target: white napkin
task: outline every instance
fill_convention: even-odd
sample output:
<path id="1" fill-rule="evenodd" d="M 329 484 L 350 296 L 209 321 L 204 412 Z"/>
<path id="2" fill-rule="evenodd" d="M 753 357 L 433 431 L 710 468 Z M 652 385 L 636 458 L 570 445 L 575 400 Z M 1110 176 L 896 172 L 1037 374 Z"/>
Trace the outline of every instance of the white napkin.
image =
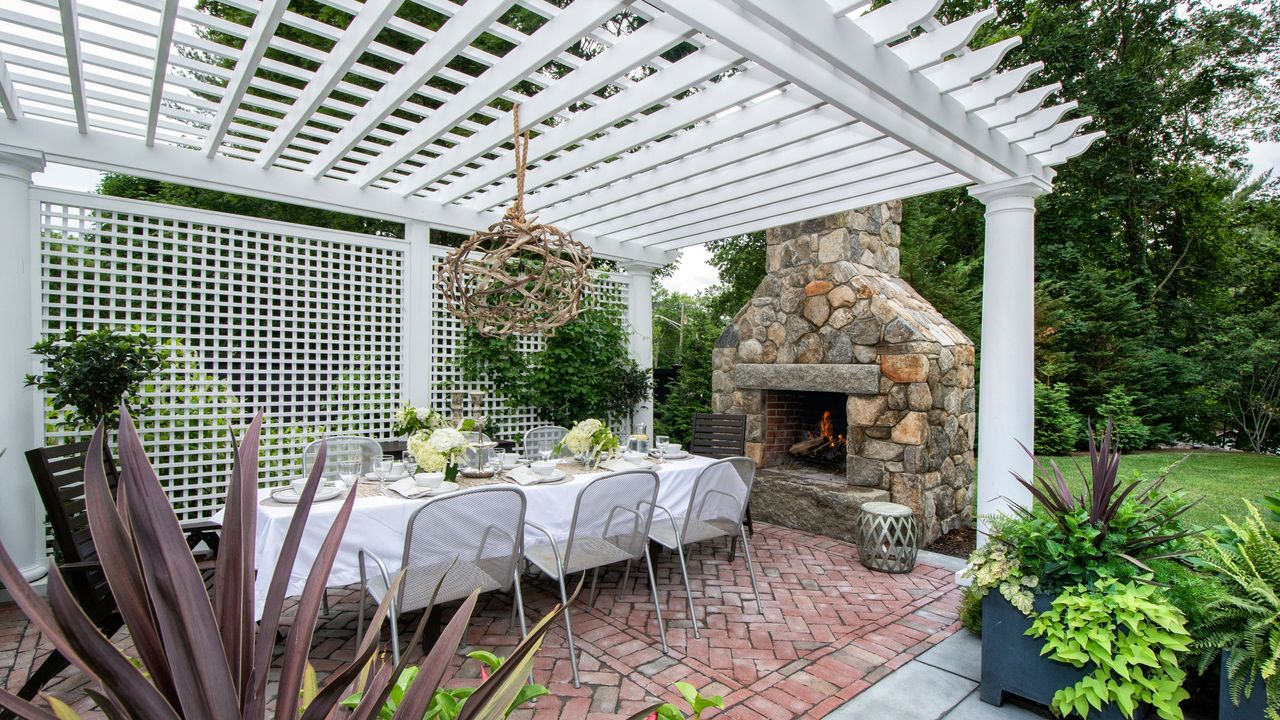
<path id="1" fill-rule="evenodd" d="M 539 475 L 530 468 L 525 466 L 518 466 L 518 467 L 505 471 L 508 478 L 520 485 L 529 485 L 561 479 L 564 477 L 557 478 Z"/>
<path id="2" fill-rule="evenodd" d="M 601 467 L 608 470 L 618 472 L 637 470 L 645 470 L 651 468 L 653 463 L 645 462 L 639 465 L 634 464 L 624 458 L 614 458 L 601 463 Z"/>
<path id="3" fill-rule="evenodd" d="M 413 477 L 408 477 L 390 484 L 386 486 L 405 498 L 416 498 L 427 494 L 439 488 L 430 488 L 418 486 Z"/>

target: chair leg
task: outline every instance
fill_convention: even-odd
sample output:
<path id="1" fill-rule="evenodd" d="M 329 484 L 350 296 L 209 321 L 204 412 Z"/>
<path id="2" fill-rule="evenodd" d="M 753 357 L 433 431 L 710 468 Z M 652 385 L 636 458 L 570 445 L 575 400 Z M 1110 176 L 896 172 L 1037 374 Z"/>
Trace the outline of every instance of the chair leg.
<path id="1" fill-rule="evenodd" d="M 678 545 L 676 549 L 679 559 L 679 564 L 686 594 L 690 614 L 690 618 L 695 638 L 700 638 L 699 628 L 694 601 L 692 596 L 690 583 L 682 546 Z"/>
<path id="2" fill-rule="evenodd" d="M 557 568 L 557 574 L 563 609 L 562 613 L 565 625 L 574 683 L 574 688 L 580 688 L 580 683 L 577 662 L 577 656 L 571 624 L 570 611 L 564 580 L 564 573 L 562 568 Z"/>
<path id="3" fill-rule="evenodd" d="M 363 629 L 365 618 L 367 592 L 362 582 L 360 593 L 359 611 L 357 621 L 356 645 L 358 649 L 362 641 Z"/>
<path id="4" fill-rule="evenodd" d="M 618 588 L 618 598 L 621 600 L 625 592 L 626 587 L 628 583 L 633 561 L 629 559 L 626 563 L 624 574 Z"/>
<path id="5" fill-rule="evenodd" d="M 594 608 L 597 595 L 597 583 L 599 572 L 599 566 L 593 569 L 589 593 L 588 607 Z"/>
<path id="6" fill-rule="evenodd" d="M 740 532 L 745 559 L 747 564 L 757 607 L 758 613 L 764 615 L 755 572 L 749 548 L 749 543 L 746 536 L 745 529 L 740 526 Z"/>
<path id="7" fill-rule="evenodd" d="M 522 639 L 527 637 L 526 619 L 523 604 L 522 591 L 519 572 L 517 571 L 514 578 L 514 598 L 515 608 L 518 615 Z"/>
<path id="8" fill-rule="evenodd" d="M 394 599 L 390 605 L 388 614 L 390 627 L 392 647 L 393 665 L 398 665 L 400 660 L 400 652 L 398 634 L 397 611 Z"/>
<path id="9" fill-rule="evenodd" d="M 327 587 L 322 590 L 322 616 L 327 618 L 330 614 L 330 609 Z"/>
<path id="10" fill-rule="evenodd" d="M 658 598 L 655 575 L 648 547 L 646 546 L 644 552 L 652 598 L 654 603 L 661 642 L 664 654 L 669 654 L 669 648 L 666 637 L 665 630 L 665 625 L 662 617 L 661 608 Z"/>
<path id="11" fill-rule="evenodd" d="M 28 679 L 17 693 L 18 697 L 24 700 L 33 700 L 40 690 L 54 678 L 59 672 L 70 666 L 70 662 L 57 650 L 52 650 L 42 663 Z M 1 717 L 14 717 L 5 712 L 0 712 Z"/>
<path id="12" fill-rule="evenodd" d="M 750 536 L 754 537 L 754 527 L 751 514 L 750 503 L 748 502 L 745 511 L 743 522 Z M 729 562 L 733 563 L 736 557 L 736 552 L 738 541 L 738 537 L 733 537 L 728 541 L 730 542 L 729 557 Z"/>

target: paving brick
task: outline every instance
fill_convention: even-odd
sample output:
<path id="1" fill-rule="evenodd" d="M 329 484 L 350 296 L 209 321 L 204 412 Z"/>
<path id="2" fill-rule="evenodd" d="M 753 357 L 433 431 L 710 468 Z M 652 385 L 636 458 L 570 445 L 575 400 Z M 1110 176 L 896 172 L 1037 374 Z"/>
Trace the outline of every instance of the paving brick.
<path id="1" fill-rule="evenodd" d="M 856 561 L 856 547 L 840 541 L 759 523 L 750 545 L 758 564 L 763 615 L 758 612 L 741 553 L 731 565 L 723 542 L 696 546 L 686 556 L 702 637 L 694 639 L 676 556 L 666 552 L 654 556 L 664 619 L 668 620 L 671 655 L 663 655 L 647 582 L 632 581 L 619 598 L 620 570 L 602 571 L 594 608 L 581 601 L 572 608 L 583 686 L 574 689 L 564 628 L 557 618 L 534 665 L 536 680 L 547 685 L 553 694 L 512 715 L 515 720 L 626 718 L 659 701 L 679 702 L 671 682 L 684 681 L 726 698 L 727 710 L 707 717 L 748 720 L 822 717 L 956 631 L 959 594 L 951 572 L 923 565 L 904 575 L 869 572 Z M 483 597 L 445 682 L 450 688 L 477 684 L 480 664 L 464 657 L 466 651 L 483 648 L 505 656 L 517 645 L 518 635 L 510 625 L 510 597 L 495 593 Z M 0 687 L 16 689 L 51 648 L 13 605 L 0 605 Z M 311 661 L 322 674 L 334 671 L 352 657 L 359 595 L 354 587 L 330 590 L 331 614 L 319 622 Z M 559 587 L 543 575 L 528 575 L 523 582 L 529 622 L 556 605 Z M 69 668 L 47 689 L 78 709 L 88 710 L 85 677 Z M 412 612 L 401 620 L 402 639 L 407 642 L 421 616 Z M 287 602 L 281 625 L 290 626 L 296 607 Z M 121 631 L 113 640 L 128 647 L 127 633 Z M 411 657 L 421 657 L 421 646 L 407 649 Z"/>

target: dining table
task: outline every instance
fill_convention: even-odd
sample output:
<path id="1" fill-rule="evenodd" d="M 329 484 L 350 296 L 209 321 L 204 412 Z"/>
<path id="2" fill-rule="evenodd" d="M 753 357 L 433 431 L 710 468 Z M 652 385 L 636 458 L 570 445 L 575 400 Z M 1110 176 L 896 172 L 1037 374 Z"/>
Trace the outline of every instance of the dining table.
<path id="1" fill-rule="evenodd" d="M 360 582 L 358 554 L 363 547 L 383 561 L 392 575 L 400 569 L 407 531 L 412 514 L 429 501 L 447 494 L 416 498 L 402 497 L 374 480 L 365 479 L 330 500 L 313 503 L 288 580 L 286 596 L 301 595 L 318 552 L 348 492 L 358 493 L 326 586 L 339 588 Z M 593 479 L 618 470 L 606 468 L 589 470 L 567 459 L 560 465 L 566 476 L 559 481 L 519 484 L 504 472 L 485 478 L 458 477 L 459 492 L 483 485 L 507 483 L 522 490 L 526 498 L 526 521 L 542 527 L 560 542 L 568 538 L 578 493 Z M 281 487 L 259 488 L 255 553 L 255 618 L 261 618 L 267 593 L 297 506 L 274 499 Z M 657 505 L 682 518 L 686 514 L 697 477 L 703 469 L 717 460 L 690 454 L 682 459 L 660 459 L 635 468 L 655 470 L 659 478 Z M 526 531 L 526 546 L 549 543 L 545 534 Z M 654 514 L 653 522 L 671 522 L 661 509 Z M 726 464 L 712 472 L 735 473 L 734 469 Z M 611 463 L 611 468 L 627 468 L 620 459 Z M 221 509 L 214 519 L 221 519 Z"/>

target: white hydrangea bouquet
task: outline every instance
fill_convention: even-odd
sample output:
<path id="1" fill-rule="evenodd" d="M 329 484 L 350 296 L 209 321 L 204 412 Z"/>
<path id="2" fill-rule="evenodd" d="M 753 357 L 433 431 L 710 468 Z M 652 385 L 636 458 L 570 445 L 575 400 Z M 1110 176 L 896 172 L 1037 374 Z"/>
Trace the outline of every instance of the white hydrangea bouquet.
<path id="1" fill-rule="evenodd" d="M 409 452 L 417 461 L 422 472 L 445 472 L 445 481 L 454 481 L 458 472 L 459 461 L 469 444 L 464 433 L 452 427 L 445 426 L 429 430 L 424 429 L 416 431 L 408 438 L 407 447 Z"/>
<path id="2" fill-rule="evenodd" d="M 420 431 L 432 431 L 446 426 L 447 423 L 442 415 L 433 410 L 424 407 L 416 408 L 406 402 L 395 414 L 392 432 L 398 436 L 410 436 Z"/>
<path id="3" fill-rule="evenodd" d="M 619 447 L 619 442 L 608 426 L 600 420 L 592 418 L 578 422 L 566 435 L 556 449 L 569 449 L 585 467 L 595 468 L 615 450 Z"/>

